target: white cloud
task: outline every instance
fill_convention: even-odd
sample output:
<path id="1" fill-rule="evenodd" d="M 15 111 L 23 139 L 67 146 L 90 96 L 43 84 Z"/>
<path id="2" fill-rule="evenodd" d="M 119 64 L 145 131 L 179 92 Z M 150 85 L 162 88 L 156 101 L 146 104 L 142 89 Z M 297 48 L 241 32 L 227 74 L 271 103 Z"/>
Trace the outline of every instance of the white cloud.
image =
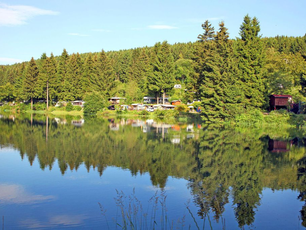
<path id="1" fill-rule="evenodd" d="M 40 15 L 56 15 L 59 13 L 54 11 L 49 10 L 45 10 L 30 6 L 20 5 L 13 5 L 15 6 L 4 4 L 0 4 L 0 26 L 10 26 L 26 24 L 26 21 L 33 17 Z"/>
<path id="2" fill-rule="evenodd" d="M 13 184 L 0 184 L 0 203 L 24 204 L 28 204 L 39 203 L 47 201 L 53 200 L 56 198 L 53 196 L 47 196 L 31 194 L 26 191 L 25 190 L 21 185 Z"/>
<path id="3" fill-rule="evenodd" d="M 89 35 L 77 33 L 68 33 L 68 35 L 74 36 L 85 37 L 89 36 Z"/>
<path id="4" fill-rule="evenodd" d="M 25 227 L 29 229 L 38 229 L 47 228 L 51 226 L 53 226 L 55 228 L 61 226 L 74 226 L 82 224 L 87 218 L 85 215 L 73 215 L 66 214 L 62 215 L 57 215 L 49 217 L 49 219 L 45 221 L 41 221 L 36 219 L 30 218 L 23 220 L 20 222 L 21 226 Z"/>
<path id="5" fill-rule="evenodd" d="M 175 27 L 167 25 L 152 25 L 148 26 L 148 28 L 153 29 L 176 29 L 179 27 Z"/>
<path id="6" fill-rule="evenodd" d="M 0 56 L 0 63 L 1 65 L 5 65 L 19 63 L 23 62 L 24 61 L 20 59 L 8 58 L 1 58 Z"/>

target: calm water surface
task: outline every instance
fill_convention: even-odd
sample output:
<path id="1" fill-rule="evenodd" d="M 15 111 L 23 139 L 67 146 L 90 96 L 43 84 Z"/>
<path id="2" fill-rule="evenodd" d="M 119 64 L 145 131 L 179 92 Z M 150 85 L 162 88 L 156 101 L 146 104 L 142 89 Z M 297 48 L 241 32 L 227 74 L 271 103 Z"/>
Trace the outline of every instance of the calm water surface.
<path id="1" fill-rule="evenodd" d="M 0 115 L 0 202 L 1 229 L 119 229 L 131 215 L 131 221 L 139 229 L 204 229 L 260 229 L 303 229 L 306 224 L 306 176 L 306 150 L 303 130 L 224 129 L 208 127 L 196 122 L 185 124 L 164 123 L 151 120 L 123 119 L 85 119 L 36 117 L 32 119 L 28 118 L 5 117 Z"/>

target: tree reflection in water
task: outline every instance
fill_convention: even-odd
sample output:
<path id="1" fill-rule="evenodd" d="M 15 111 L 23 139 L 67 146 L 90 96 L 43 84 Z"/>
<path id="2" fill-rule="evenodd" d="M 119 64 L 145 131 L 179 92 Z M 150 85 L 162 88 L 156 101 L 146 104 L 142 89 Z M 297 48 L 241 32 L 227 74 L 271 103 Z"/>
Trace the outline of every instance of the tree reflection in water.
<path id="1" fill-rule="evenodd" d="M 131 120 L 127 119 L 123 120 L 88 119 L 84 122 L 72 122 L 73 118 L 69 117 L 64 120 L 41 117 L 41 119 L 0 119 L 0 146 L 12 146 L 19 150 L 22 159 L 26 157 L 31 165 L 36 157 L 37 157 L 42 170 L 53 168 L 56 161 L 63 175 L 68 169 L 77 171 L 83 163 L 89 172 L 92 168 L 97 170 L 101 177 L 106 167 L 115 166 L 130 170 L 133 175 L 149 172 L 152 185 L 162 188 L 166 187 L 168 177 L 184 178 L 189 181 L 188 186 L 192 194 L 194 203 L 198 206 L 198 215 L 203 219 L 209 218 L 209 214 L 212 213 L 216 222 L 222 220 L 225 207 L 231 195 L 234 208 L 235 216 L 239 226 L 252 225 L 255 219 L 256 209 L 260 206 L 261 194 L 264 187 L 273 189 L 296 189 L 300 191 L 299 199 L 305 202 L 306 198 L 306 164 L 304 139 L 300 138 L 304 133 L 295 133 L 290 130 L 282 131 L 268 130 L 238 130 L 213 127 L 205 127 L 197 130 L 197 124 L 174 126 L 151 121 Z M 271 142 L 275 136 L 283 141 L 287 141 L 288 151 L 273 151 L 272 144 L 281 142 Z M 306 202 L 301 211 L 302 225 L 306 227 Z M 77 125 L 67 125 L 72 123 Z"/>

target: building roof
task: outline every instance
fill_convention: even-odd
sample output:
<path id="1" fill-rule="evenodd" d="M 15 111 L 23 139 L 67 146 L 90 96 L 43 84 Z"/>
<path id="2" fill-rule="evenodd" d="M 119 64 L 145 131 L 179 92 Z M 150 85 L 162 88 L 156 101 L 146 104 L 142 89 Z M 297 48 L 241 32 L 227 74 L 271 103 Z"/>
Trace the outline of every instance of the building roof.
<path id="1" fill-rule="evenodd" d="M 290 95 L 278 95 L 274 94 L 270 96 L 271 98 L 271 96 L 276 97 L 293 97 Z"/>

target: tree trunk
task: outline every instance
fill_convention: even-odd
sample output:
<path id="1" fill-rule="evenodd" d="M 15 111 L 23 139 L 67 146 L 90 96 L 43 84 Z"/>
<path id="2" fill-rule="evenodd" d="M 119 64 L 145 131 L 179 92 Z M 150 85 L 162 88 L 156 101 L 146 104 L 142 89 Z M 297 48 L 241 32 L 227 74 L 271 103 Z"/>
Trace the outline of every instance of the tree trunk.
<path id="1" fill-rule="evenodd" d="M 31 96 L 31 110 L 33 110 L 33 98 Z"/>
<path id="2" fill-rule="evenodd" d="M 46 92 L 47 90 L 46 94 L 47 92 L 46 99 L 47 106 L 47 110 L 48 112 L 49 98 L 48 83 L 48 80 L 47 82 L 47 88 Z"/>
<path id="3" fill-rule="evenodd" d="M 165 90 L 163 90 L 163 106 L 165 103 Z"/>

